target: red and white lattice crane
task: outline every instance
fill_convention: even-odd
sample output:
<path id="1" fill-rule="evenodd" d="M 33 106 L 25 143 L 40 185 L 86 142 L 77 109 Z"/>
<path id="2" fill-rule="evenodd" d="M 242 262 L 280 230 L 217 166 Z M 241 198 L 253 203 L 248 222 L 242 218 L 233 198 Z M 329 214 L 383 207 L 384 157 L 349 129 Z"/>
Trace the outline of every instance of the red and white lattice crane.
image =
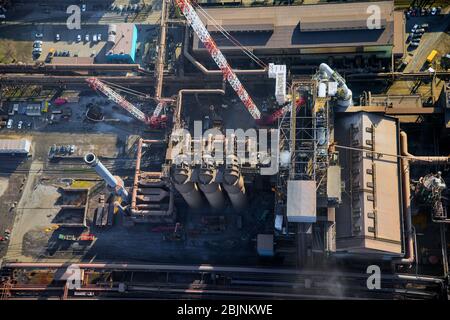
<path id="1" fill-rule="evenodd" d="M 289 111 L 291 110 L 291 106 L 294 105 L 297 111 L 302 107 L 305 103 L 306 102 L 304 98 L 300 96 L 300 97 L 296 99 L 295 103 L 290 102 L 281 108 L 275 111 L 270 115 L 266 117 L 264 117 L 256 122 L 260 125 L 271 125 L 273 124 L 281 118 Z"/>
<path id="2" fill-rule="evenodd" d="M 160 115 L 163 109 L 166 104 L 166 101 L 160 100 L 151 117 L 149 117 L 143 112 L 106 84 L 97 78 L 92 77 L 87 79 L 86 80 L 91 88 L 104 94 L 109 99 L 117 104 L 130 113 L 133 117 L 142 122 L 154 128 L 164 127 L 167 120 L 167 115 Z"/>
<path id="3" fill-rule="evenodd" d="M 241 83 L 218 47 L 194 9 L 189 0 L 175 0 L 176 3 L 192 28 L 206 48 L 215 62 L 222 72 L 224 77 L 230 84 L 254 119 L 260 119 L 261 115 L 257 107 Z"/>

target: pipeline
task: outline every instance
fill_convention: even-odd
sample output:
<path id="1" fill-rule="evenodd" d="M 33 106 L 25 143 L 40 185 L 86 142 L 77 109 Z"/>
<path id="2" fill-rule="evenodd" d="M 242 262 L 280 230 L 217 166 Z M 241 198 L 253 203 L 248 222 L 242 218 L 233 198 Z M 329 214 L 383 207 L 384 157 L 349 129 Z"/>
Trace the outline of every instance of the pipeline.
<path id="1" fill-rule="evenodd" d="M 216 94 L 225 95 L 225 91 L 222 89 L 182 89 L 178 91 L 177 104 L 175 114 L 176 114 L 175 119 L 175 121 L 179 121 L 180 119 L 182 103 L 183 94 Z"/>
<path id="2" fill-rule="evenodd" d="M 319 67 L 319 70 L 330 78 L 334 79 L 338 83 L 340 88 L 341 88 L 342 92 L 340 95 L 340 99 L 338 101 L 339 106 L 348 107 L 352 105 L 352 92 L 347 86 L 344 79 L 341 76 L 325 63 L 321 63 Z"/>
<path id="3" fill-rule="evenodd" d="M 36 73 L 40 72 L 75 71 L 116 71 L 129 72 L 133 71 L 145 73 L 149 72 L 141 68 L 139 64 L 5 64 L 0 66 L 0 73 Z"/>
<path id="4" fill-rule="evenodd" d="M 450 156 L 415 156 L 408 152 L 407 143 L 407 135 L 403 130 L 400 134 L 401 144 L 406 146 L 402 151 L 402 155 L 406 156 L 410 162 L 414 163 L 421 162 L 436 164 L 445 164 L 450 163 Z"/>
<path id="5" fill-rule="evenodd" d="M 162 0 L 162 5 L 161 17 L 160 26 L 161 32 L 160 37 L 160 41 L 157 60 L 156 73 L 157 80 L 155 92 L 155 96 L 157 99 L 161 98 L 162 93 L 163 81 L 164 63 L 166 56 L 166 39 L 167 25 L 166 21 L 168 8 L 166 0 Z"/>
<path id="6" fill-rule="evenodd" d="M 188 52 L 189 42 L 189 26 L 186 26 L 185 33 L 184 43 L 183 54 L 191 63 L 205 75 L 212 76 L 223 76 L 222 70 L 209 70 L 198 61 Z M 267 75 L 267 69 L 253 69 L 245 70 L 233 69 L 233 73 L 244 75 Z"/>
<path id="7" fill-rule="evenodd" d="M 395 271 L 395 265 L 402 264 L 411 265 L 415 260 L 414 231 L 413 231 L 411 211 L 411 200 L 410 177 L 410 173 L 409 169 L 410 163 L 431 163 L 435 164 L 450 163 L 450 157 L 436 156 L 416 156 L 409 153 L 408 148 L 407 135 L 403 130 L 400 133 L 401 161 L 403 204 L 403 211 L 405 220 L 406 244 L 406 253 L 404 258 L 396 259 L 392 260 L 392 264 Z"/>

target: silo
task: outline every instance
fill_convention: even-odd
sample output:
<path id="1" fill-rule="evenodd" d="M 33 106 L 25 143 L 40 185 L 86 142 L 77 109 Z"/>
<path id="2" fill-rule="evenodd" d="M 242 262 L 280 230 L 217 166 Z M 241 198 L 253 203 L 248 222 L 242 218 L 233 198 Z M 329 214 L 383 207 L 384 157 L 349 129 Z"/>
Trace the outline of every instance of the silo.
<path id="1" fill-rule="evenodd" d="M 204 194 L 212 208 L 217 209 L 223 208 L 225 204 L 225 200 L 224 195 L 222 189 L 220 185 L 217 181 L 217 168 L 211 155 L 205 155 L 203 158 L 203 163 L 200 169 L 199 178 L 199 185 L 200 189 Z"/>
<path id="2" fill-rule="evenodd" d="M 192 208 L 199 208 L 202 203 L 202 198 L 199 190 L 197 184 L 193 180 L 193 170 L 189 165 L 184 162 L 173 167 L 172 178 L 175 187 L 180 193 L 184 199 L 188 204 Z"/>
<path id="3" fill-rule="evenodd" d="M 236 210 L 240 210 L 244 208 L 247 204 L 245 192 L 245 188 L 243 176 L 242 177 L 238 158 L 236 155 L 232 155 L 227 158 L 226 168 L 224 172 L 223 181 L 223 186 L 227 193 L 233 206 Z"/>

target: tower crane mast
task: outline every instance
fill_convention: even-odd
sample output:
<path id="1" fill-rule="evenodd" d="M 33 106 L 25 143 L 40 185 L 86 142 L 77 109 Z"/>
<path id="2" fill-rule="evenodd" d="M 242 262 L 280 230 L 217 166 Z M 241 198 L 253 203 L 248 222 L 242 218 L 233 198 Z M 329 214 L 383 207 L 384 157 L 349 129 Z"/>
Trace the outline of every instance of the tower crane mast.
<path id="1" fill-rule="evenodd" d="M 179 8 L 192 28 L 206 48 L 213 59 L 222 72 L 224 77 L 230 84 L 254 119 L 259 120 L 261 115 L 259 110 L 248 93 L 239 80 L 224 56 L 211 36 L 191 4 L 189 0 L 174 0 Z"/>

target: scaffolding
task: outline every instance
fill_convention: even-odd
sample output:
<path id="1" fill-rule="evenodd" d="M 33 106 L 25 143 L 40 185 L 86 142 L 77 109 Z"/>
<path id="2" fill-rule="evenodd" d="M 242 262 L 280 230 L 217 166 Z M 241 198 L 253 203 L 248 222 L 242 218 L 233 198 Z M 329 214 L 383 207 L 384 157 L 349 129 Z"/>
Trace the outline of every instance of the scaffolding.
<path id="1" fill-rule="evenodd" d="M 280 153 L 281 157 L 289 157 L 288 163 L 281 161 L 277 177 L 277 194 L 276 209 L 277 215 L 286 211 L 287 180 L 311 180 L 316 181 L 318 194 L 326 194 L 326 181 L 327 169 L 329 164 L 328 149 L 330 141 L 329 125 L 329 116 L 328 99 L 316 97 L 316 82 L 313 80 L 298 81 L 293 83 L 291 90 L 293 101 L 301 95 L 305 100 L 305 104 L 300 109 L 292 108 L 280 119 L 278 124 L 280 135 Z"/>
<path id="2" fill-rule="evenodd" d="M 316 230 L 308 223 L 289 224 L 287 217 L 287 187 L 288 181 L 297 180 L 303 180 L 316 181 L 317 196 L 326 196 L 326 188 L 327 170 L 329 163 L 328 149 L 330 142 L 330 132 L 328 99 L 317 97 L 317 82 L 313 79 L 293 81 L 291 92 L 293 102 L 290 109 L 283 117 L 279 119 L 278 126 L 280 134 L 280 153 L 281 159 L 277 176 L 275 211 L 277 217 L 282 216 L 283 225 L 281 230 L 276 228 L 285 236 L 295 235 L 297 246 L 299 267 L 304 264 L 307 248 L 316 246 L 323 242 L 318 235 Z M 299 109 L 292 107 L 301 96 L 306 103 Z"/>

